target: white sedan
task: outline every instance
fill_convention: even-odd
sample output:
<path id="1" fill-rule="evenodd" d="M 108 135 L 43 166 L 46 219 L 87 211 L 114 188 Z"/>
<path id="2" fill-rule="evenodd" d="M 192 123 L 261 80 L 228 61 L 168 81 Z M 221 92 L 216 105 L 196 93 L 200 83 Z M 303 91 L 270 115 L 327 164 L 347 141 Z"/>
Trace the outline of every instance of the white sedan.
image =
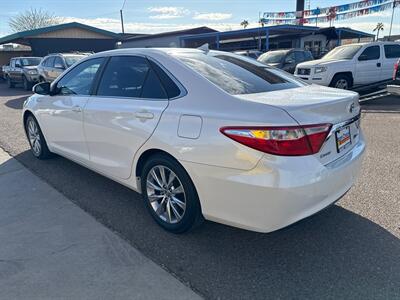
<path id="1" fill-rule="evenodd" d="M 66 71 L 54 83 L 40 83 L 34 87 L 35 94 L 24 103 L 23 122 L 33 155 L 40 159 L 45 159 L 55 152 L 141 193 L 152 217 L 166 230 L 177 233 L 186 231 L 201 223 L 205 219 L 260 232 L 274 231 L 313 214 L 337 201 L 350 189 L 360 170 L 365 144 L 360 127 L 360 110 L 357 93 L 306 84 L 286 73 L 241 56 L 224 52 L 193 49 L 123 49 L 104 52 L 89 56 Z"/>

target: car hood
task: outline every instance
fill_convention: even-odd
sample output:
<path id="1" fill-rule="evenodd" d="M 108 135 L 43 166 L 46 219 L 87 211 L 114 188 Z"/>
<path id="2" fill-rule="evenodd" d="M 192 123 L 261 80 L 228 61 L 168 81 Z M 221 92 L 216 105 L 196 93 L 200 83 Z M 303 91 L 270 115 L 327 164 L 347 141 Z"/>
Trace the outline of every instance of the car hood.
<path id="1" fill-rule="evenodd" d="M 309 61 L 298 64 L 298 67 L 302 68 L 307 67 L 326 66 L 337 64 L 341 64 L 342 65 L 347 63 L 351 64 L 351 60 L 345 60 L 327 59 L 319 59 L 317 60 Z"/>
<path id="2" fill-rule="evenodd" d="M 352 118 L 360 113 L 360 107 L 358 101 L 358 93 L 349 91 L 325 87 L 317 85 L 309 85 L 301 87 L 261 93 L 238 95 L 236 97 L 244 101 L 262 103 L 274 106 L 283 109 L 290 115 L 300 124 L 304 125 L 307 124 L 328 123 L 336 124 Z"/>

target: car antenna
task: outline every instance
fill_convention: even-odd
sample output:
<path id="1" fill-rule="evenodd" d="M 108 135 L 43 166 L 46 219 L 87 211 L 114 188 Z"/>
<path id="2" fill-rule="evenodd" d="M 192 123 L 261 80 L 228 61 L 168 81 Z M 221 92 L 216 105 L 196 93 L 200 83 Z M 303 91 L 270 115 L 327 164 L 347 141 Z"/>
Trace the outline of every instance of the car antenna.
<path id="1" fill-rule="evenodd" d="M 209 48 L 209 44 L 207 43 L 204 44 L 197 48 L 198 49 L 203 51 L 207 54 L 210 50 Z"/>

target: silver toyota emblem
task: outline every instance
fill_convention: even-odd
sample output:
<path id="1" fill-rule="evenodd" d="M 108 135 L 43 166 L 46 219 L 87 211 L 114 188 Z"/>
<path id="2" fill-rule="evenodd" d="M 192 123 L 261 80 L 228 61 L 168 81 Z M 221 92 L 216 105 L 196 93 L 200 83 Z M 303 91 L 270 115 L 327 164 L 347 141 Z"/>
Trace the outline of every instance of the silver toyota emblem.
<path id="1" fill-rule="evenodd" d="M 349 107 L 348 111 L 349 109 L 349 113 L 353 113 L 353 112 L 355 108 L 355 104 L 353 102 Z"/>

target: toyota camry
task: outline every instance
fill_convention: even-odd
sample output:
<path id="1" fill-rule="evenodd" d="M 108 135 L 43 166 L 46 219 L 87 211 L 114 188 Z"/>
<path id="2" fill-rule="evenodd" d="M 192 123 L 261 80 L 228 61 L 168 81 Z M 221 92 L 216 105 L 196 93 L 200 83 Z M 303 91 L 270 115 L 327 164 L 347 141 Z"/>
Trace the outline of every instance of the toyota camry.
<path id="1" fill-rule="evenodd" d="M 33 88 L 35 93 L 24 103 L 23 122 L 33 155 L 39 159 L 49 158 L 54 153 L 63 156 L 114 180 L 142 194 L 149 212 L 156 222 L 166 230 L 177 233 L 184 232 L 200 224 L 204 219 L 259 232 L 269 232 L 279 229 L 311 215 L 336 202 L 351 188 L 360 170 L 365 144 L 360 127 L 360 109 L 357 93 L 308 84 L 289 74 L 245 57 L 230 53 L 203 49 L 121 49 L 94 54 L 80 61 L 60 75 L 52 84 L 40 83 Z"/>

